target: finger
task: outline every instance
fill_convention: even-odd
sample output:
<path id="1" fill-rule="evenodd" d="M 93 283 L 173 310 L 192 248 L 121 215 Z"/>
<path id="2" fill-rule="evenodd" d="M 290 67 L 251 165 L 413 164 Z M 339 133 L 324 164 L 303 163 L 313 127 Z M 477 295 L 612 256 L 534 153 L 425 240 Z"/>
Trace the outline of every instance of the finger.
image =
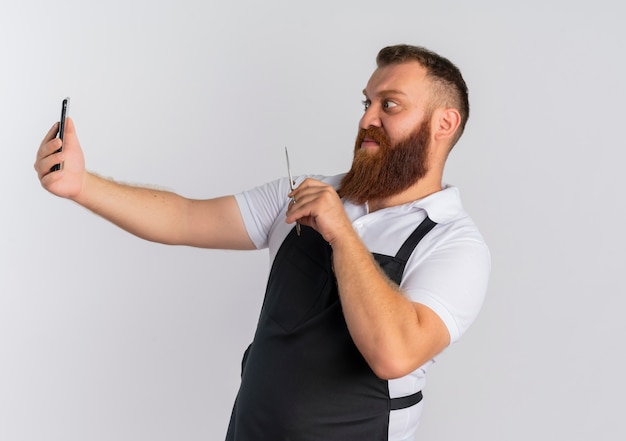
<path id="1" fill-rule="evenodd" d="M 309 191 L 312 189 L 320 188 L 328 186 L 328 185 L 317 180 L 310 178 L 306 178 L 301 184 L 288 194 L 289 197 L 294 197 L 298 198 L 298 195 Z"/>
<path id="2" fill-rule="evenodd" d="M 64 158 L 63 152 L 58 152 L 47 156 L 40 159 L 35 163 L 35 169 L 38 175 L 39 179 L 41 179 L 52 172 L 52 167 L 63 162 Z"/>
<path id="3" fill-rule="evenodd" d="M 293 198 L 288 204 L 286 215 L 286 219 L 287 223 L 291 223 L 298 220 L 301 215 L 300 213 L 304 207 L 302 201 L 297 198 L 294 202 Z"/>
<path id="4" fill-rule="evenodd" d="M 58 123 L 56 123 L 49 131 L 44 139 L 43 139 L 39 149 L 37 152 L 36 159 L 39 160 L 52 154 L 61 147 L 62 143 L 60 139 L 56 138 L 56 134 L 58 131 Z"/>
<path id="5" fill-rule="evenodd" d="M 289 196 L 295 198 L 299 206 L 305 205 L 309 202 L 314 201 L 318 199 L 328 201 L 327 197 L 333 194 L 336 194 L 335 190 L 330 186 L 324 184 L 320 185 L 320 183 L 315 180 L 313 184 L 308 184 L 304 187 L 300 187 L 292 192 Z"/>
<path id="6" fill-rule="evenodd" d="M 42 145 L 47 142 L 55 138 L 58 132 L 59 128 L 59 122 L 55 122 L 52 126 L 47 133 L 41 143 Z"/>
<path id="7" fill-rule="evenodd" d="M 41 146 L 37 152 L 37 155 L 35 159 L 35 170 L 39 170 L 40 167 L 42 167 L 41 162 L 57 155 L 60 155 L 60 152 L 58 151 L 62 144 L 61 139 L 55 138 L 41 145 Z M 58 164 L 58 159 L 56 163 Z"/>
<path id="8" fill-rule="evenodd" d="M 40 182 L 42 186 L 46 189 L 50 189 L 53 184 L 62 179 L 65 172 L 61 169 L 57 171 L 50 171 L 50 169 L 46 169 L 49 171 L 43 173 L 40 177 Z"/>
<path id="9" fill-rule="evenodd" d="M 300 189 L 304 189 L 314 187 L 327 185 L 320 181 L 312 178 L 307 178 L 302 181 L 302 183 L 296 188 Z"/>
<path id="10" fill-rule="evenodd" d="M 294 202 L 293 198 L 288 205 L 286 214 L 288 223 L 301 220 L 312 215 L 316 205 L 316 201 L 318 201 L 320 192 L 316 189 L 308 188 L 297 193 Z"/>

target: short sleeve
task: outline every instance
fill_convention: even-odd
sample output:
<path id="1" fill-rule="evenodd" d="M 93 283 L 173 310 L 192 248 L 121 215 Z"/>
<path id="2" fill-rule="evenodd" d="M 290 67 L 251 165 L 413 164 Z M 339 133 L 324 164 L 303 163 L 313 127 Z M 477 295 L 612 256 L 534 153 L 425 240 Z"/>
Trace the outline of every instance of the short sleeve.
<path id="1" fill-rule="evenodd" d="M 285 211 L 289 200 L 287 195 L 290 191 L 289 181 L 288 178 L 282 178 L 268 183 L 250 190 L 234 195 L 237 201 L 242 215 L 243 220 L 249 236 L 252 241 L 258 249 L 267 248 L 269 234 L 276 220 L 281 213 Z"/>
<path id="2" fill-rule="evenodd" d="M 414 263 L 409 261 L 401 286 L 403 290 L 412 301 L 426 305 L 436 313 L 445 323 L 450 333 L 451 343 L 456 342 L 476 319 L 484 301 L 491 267 L 490 252 L 477 231 L 475 235 L 450 237 L 438 244 L 436 240 L 429 243 L 427 252 L 419 256 Z"/>

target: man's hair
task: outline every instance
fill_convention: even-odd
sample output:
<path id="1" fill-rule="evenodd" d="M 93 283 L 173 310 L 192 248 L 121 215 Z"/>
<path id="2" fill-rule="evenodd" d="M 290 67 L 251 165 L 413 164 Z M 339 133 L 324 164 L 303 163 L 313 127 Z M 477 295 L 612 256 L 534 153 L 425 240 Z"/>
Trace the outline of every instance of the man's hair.
<path id="1" fill-rule="evenodd" d="M 423 47 L 407 45 L 396 45 L 382 48 L 376 57 L 377 67 L 384 67 L 390 65 L 416 61 L 427 70 L 427 76 L 433 83 L 432 93 L 434 102 L 430 101 L 431 106 L 442 106 L 452 107 L 458 110 L 461 117 L 460 124 L 452 140 L 450 148 L 456 143 L 462 134 L 469 116 L 469 108 L 468 89 L 459 69 L 449 60 Z"/>

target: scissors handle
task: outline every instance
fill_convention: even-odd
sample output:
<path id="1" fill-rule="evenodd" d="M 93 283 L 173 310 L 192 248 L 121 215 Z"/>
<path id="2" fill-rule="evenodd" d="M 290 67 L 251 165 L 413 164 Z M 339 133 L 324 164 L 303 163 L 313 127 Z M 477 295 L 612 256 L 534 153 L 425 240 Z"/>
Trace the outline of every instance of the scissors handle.
<path id="1" fill-rule="evenodd" d="M 289 182 L 291 191 L 295 190 L 294 189 L 295 182 L 294 182 L 291 170 L 289 156 L 288 152 L 287 147 L 285 147 L 285 151 L 286 157 L 287 167 Z M 296 231 L 298 236 L 300 236 L 301 232 L 301 228 L 300 224 L 297 220 L 296 223 Z M 296 204 L 296 199 L 294 195 L 291 199 L 293 204 Z"/>

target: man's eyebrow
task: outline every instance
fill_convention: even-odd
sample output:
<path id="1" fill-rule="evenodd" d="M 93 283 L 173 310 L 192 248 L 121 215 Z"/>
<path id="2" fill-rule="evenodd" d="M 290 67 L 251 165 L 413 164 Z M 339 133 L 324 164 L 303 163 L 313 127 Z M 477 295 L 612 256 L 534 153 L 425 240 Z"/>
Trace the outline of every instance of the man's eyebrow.
<path id="1" fill-rule="evenodd" d="M 394 89 L 386 89 L 388 90 L 383 90 L 378 92 L 376 95 L 379 96 L 398 95 L 401 95 L 406 96 L 406 93 L 400 90 Z M 362 92 L 364 96 L 368 97 L 366 90 L 364 88 Z"/>

